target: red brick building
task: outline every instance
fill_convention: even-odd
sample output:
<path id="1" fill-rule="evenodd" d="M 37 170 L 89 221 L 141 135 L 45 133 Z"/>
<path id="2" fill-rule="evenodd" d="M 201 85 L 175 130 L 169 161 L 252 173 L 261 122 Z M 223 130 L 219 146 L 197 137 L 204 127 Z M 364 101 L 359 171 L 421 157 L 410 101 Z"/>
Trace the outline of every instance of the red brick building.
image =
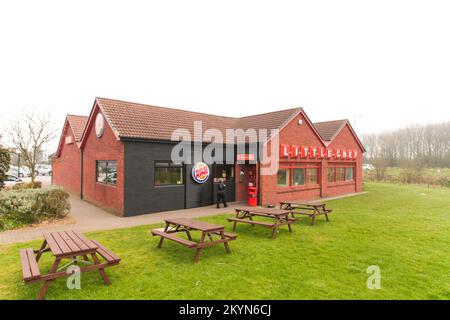
<path id="1" fill-rule="evenodd" d="M 96 98 L 89 117 L 67 116 L 57 151 L 53 160 L 53 184 L 62 186 L 71 192 L 120 216 L 129 216 L 147 213 L 209 205 L 215 202 L 218 178 L 226 179 L 226 195 L 229 201 L 246 200 L 249 184 L 257 187 L 257 200 L 260 205 L 276 204 L 283 200 L 307 200 L 362 191 L 362 155 L 365 150 L 347 119 L 313 124 L 301 107 L 240 118 L 225 117 L 176 109 L 159 107 L 109 99 Z M 214 161 L 199 159 L 184 150 L 180 162 L 173 161 L 173 155 L 182 136 L 172 135 L 179 128 L 190 137 L 183 136 L 186 145 L 194 151 L 196 143 L 204 155 L 214 146 Z M 271 135 L 264 137 L 225 140 L 227 131 L 233 129 L 246 131 L 267 129 Z M 266 174 L 268 155 L 273 156 L 270 151 L 273 145 L 279 153 L 274 161 L 280 168 L 270 174 Z M 217 132 L 223 134 L 212 139 L 208 133 Z M 201 121 L 201 130 L 196 126 L 195 121 Z M 252 148 L 252 142 L 258 142 L 256 149 Z"/>

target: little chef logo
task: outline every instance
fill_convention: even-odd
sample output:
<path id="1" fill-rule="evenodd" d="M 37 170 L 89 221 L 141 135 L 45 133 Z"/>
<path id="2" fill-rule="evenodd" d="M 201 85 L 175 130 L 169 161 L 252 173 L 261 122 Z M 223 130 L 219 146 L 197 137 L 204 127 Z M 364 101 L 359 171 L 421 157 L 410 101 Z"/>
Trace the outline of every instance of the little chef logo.
<path id="1" fill-rule="evenodd" d="M 104 119 L 103 115 L 99 113 L 96 118 L 95 125 L 95 129 L 96 135 L 98 138 L 102 137 L 102 136 L 104 132 Z"/>
<path id="2" fill-rule="evenodd" d="M 329 159 L 333 158 L 336 159 L 351 160 L 356 159 L 360 155 L 358 150 L 350 149 L 336 149 L 313 147 L 306 146 L 284 145 L 280 145 L 280 157 L 285 158 L 291 157 L 292 158 L 299 158 L 322 159 L 322 158 Z"/>
<path id="3" fill-rule="evenodd" d="M 195 164 L 192 169 L 192 176 L 194 180 L 198 183 L 203 183 L 207 181 L 209 177 L 210 173 L 210 171 L 208 165 L 203 162 L 199 162 Z"/>

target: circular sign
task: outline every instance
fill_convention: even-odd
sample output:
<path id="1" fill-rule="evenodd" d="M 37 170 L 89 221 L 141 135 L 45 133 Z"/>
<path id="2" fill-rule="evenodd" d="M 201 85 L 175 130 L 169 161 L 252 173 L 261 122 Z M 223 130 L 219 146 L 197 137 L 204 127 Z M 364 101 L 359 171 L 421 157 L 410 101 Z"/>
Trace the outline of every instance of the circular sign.
<path id="1" fill-rule="evenodd" d="M 103 115 L 99 113 L 100 114 L 97 114 L 95 125 L 95 129 L 96 135 L 98 138 L 102 137 L 102 136 L 104 132 L 105 121 Z"/>
<path id="2" fill-rule="evenodd" d="M 199 162 L 195 164 L 192 169 L 192 178 L 198 183 L 204 183 L 208 180 L 210 173 L 210 171 L 208 165 L 203 162 Z"/>

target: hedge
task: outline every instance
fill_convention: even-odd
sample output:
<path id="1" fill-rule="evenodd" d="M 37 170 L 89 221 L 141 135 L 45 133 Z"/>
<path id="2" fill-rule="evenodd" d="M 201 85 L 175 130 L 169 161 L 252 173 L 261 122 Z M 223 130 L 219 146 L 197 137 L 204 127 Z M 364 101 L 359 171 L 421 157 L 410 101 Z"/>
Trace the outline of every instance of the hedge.
<path id="1" fill-rule="evenodd" d="M 61 218 L 66 216 L 70 210 L 69 195 L 67 192 L 59 188 L 38 189 L 4 190 L 0 192 L 0 230 L 6 230 L 15 228 L 30 224 L 42 222 L 41 221 Z"/>

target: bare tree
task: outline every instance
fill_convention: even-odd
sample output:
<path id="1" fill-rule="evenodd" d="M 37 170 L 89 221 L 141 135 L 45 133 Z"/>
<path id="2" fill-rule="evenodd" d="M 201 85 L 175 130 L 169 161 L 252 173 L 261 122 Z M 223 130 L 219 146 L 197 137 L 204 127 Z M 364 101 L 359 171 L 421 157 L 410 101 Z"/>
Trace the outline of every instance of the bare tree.
<path id="1" fill-rule="evenodd" d="M 36 171 L 38 162 L 42 156 L 43 148 L 46 144 L 52 141 L 55 137 L 56 132 L 52 123 L 51 123 L 49 115 L 37 114 L 32 113 L 24 116 L 23 120 L 20 120 L 13 124 L 9 131 L 11 140 L 12 143 L 18 152 L 20 152 L 25 165 L 28 169 L 31 176 L 32 183 L 34 183 L 36 176 Z"/>
<path id="2" fill-rule="evenodd" d="M 370 134 L 363 136 L 363 141 L 366 147 L 365 160 L 372 163 L 380 159 L 384 160 L 388 166 L 403 166 L 410 161 L 415 167 L 418 162 L 423 166 L 450 167 L 450 121 L 442 123 L 423 125 L 413 125 L 390 132 L 378 134 Z"/>
<path id="3" fill-rule="evenodd" d="M 5 177 L 7 170 L 8 172 L 10 159 L 9 153 L 9 150 L 5 149 L 0 143 L 0 189 L 2 189 L 4 185 L 4 183 L 3 181 Z M 0 141 L 2 137 L 0 134 Z"/>

